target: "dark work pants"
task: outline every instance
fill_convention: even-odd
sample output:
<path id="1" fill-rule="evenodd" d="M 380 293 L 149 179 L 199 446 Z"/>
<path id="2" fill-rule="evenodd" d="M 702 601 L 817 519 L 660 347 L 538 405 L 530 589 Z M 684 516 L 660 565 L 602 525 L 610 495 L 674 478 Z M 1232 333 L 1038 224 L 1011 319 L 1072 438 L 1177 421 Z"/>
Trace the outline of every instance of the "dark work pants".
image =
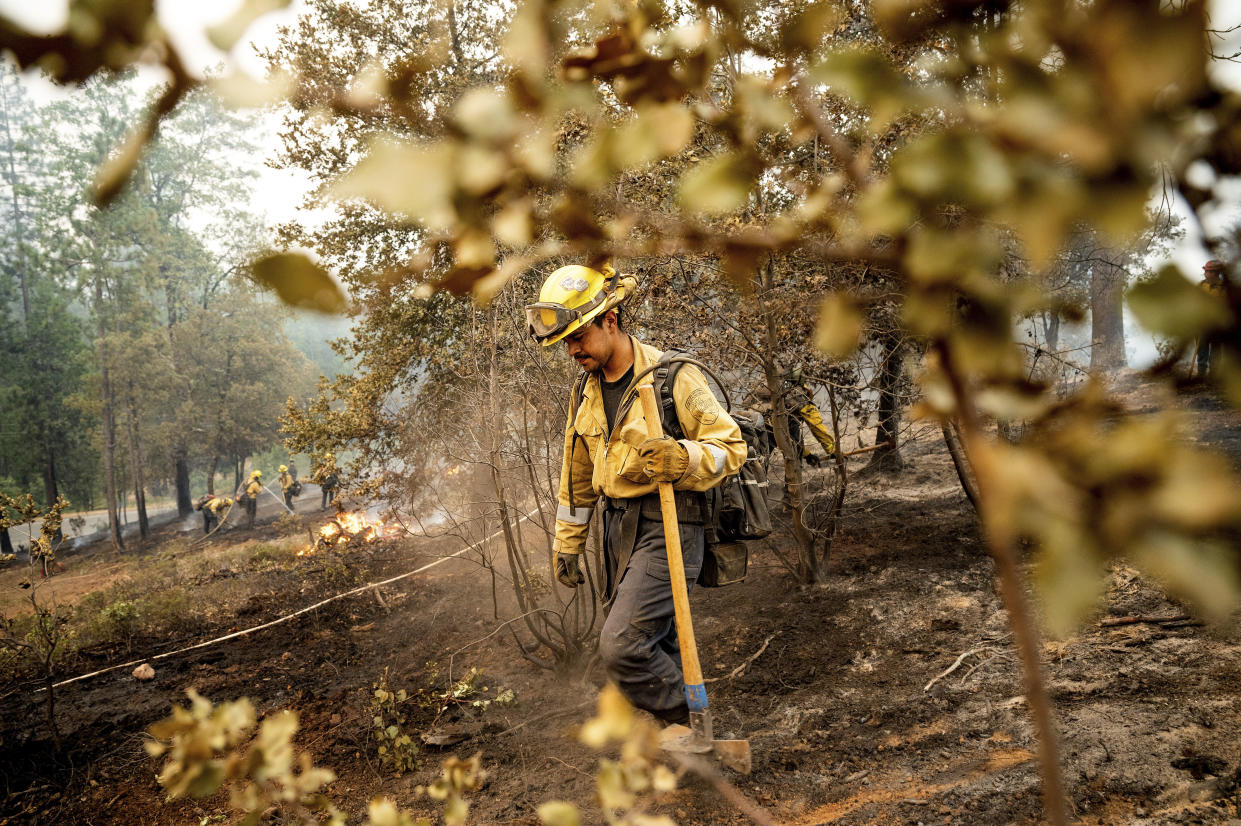
<path id="1" fill-rule="evenodd" d="M 1215 357 L 1218 352 L 1218 346 L 1213 337 L 1203 336 L 1199 338 L 1196 357 L 1197 367 L 1197 376 L 1202 379 L 1214 373 L 1214 367 Z"/>
<path id="2" fill-rule="evenodd" d="M 601 631 L 599 653 L 609 676 L 636 707 L 647 710 L 665 722 L 686 722 L 688 717 L 662 520 L 642 513 L 638 518 L 634 548 L 624 571 L 619 573 L 619 583 Z M 687 586 L 692 590 L 702 564 L 705 542 L 703 525 L 680 523 L 680 533 Z M 608 565 L 616 565 L 620 556 L 620 541 L 623 512 L 604 509 L 604 547 Z"/>

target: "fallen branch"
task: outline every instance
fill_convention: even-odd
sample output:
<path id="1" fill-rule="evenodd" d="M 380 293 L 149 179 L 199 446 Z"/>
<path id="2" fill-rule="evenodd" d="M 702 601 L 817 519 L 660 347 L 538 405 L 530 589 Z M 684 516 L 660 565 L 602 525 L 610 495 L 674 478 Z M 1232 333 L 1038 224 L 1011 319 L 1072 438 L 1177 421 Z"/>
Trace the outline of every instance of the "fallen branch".
<path id="1" fill-rule="evenodd" d="M 767 637 L 760 648 L 756 652 L 735 668 L 729 674 L 719 677 L 705 679 L 703 683 L 712 683 L 728 679 L 732 679 L 740 675 L 766 650 L 770 643 L 780 632 L 775 632 Z"/>
<path id="2" fill-rule="evenodd" d="M 841 454 L 843 456 L 848 457 L 870 452 L 892 446 L 892 442 L 888 440 L 871 446 L 860 448 Z"/>
<path id="3" fill-rule="evenodd" d="M 928 682 L 923 689 L 924 692 L 929 691 L 937 682 L 950 675 L 958 668 L 962 665 L 966 658 L 990 649 L 986 647 L 979 647 L 967 651 L 961 654 L 951 666 Z"/>
<path id="4" fill-rule="evenodd" d="M 1100 627 L 1113 627 L 1137 624 L 1152 624 L 1183 623 L 1190 622 L 1196 625 L 1202 625 L 1201 621 L 1195 622 L 1188 614 L 1169 616 L 1137 615 L 1104 619 L 1099 622 Z"/>
<path id="5" fill-rule="evenodd" d="M 595 704 L 595 699 L 585 701 L 574 706 L 563 708 L 529 719 L 498 733 L 497 737 L 506 735 L 519 730 L 525 726 L 572 714 Z"/>

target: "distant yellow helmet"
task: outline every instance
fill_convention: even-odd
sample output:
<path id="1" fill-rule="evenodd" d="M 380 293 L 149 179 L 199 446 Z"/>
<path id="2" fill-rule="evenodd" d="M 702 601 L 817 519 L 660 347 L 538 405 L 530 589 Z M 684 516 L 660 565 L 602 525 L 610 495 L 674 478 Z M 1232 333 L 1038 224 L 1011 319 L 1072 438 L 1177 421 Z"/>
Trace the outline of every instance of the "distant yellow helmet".
<path id="1" fill-rule="evenodd" d="M 251 478 L 261 478 L 262 474 L 261 470 L 256 469 L 250 474 Z"/>
<path id="2" fill-rule="evenodd" d="M 285 472 L 288 470 L 288 466 L 283 464 L 279 466 L 278 471 L 281 472 Z"/>
<path id="3" fill-rule="evenodd" d="M 608 264 L 601 271 L 580 265 L 569 265 L 556 270 L 543 282 L 537 302 L 527 306 L 526 311 L 530 334 L 545 347 L 562 339 L 627 299 L 637 287 L 637 280 L 631 276 L 622 277 Z"/>

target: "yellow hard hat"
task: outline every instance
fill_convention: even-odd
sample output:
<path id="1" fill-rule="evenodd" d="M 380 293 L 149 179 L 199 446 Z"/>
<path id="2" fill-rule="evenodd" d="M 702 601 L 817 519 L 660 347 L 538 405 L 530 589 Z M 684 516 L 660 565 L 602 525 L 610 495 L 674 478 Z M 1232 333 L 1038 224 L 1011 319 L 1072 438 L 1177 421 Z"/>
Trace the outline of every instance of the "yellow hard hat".
<path id="1" fill-rule="evenodd" d="M 622 303 L 637 287 L 636 279 L 630 276 L 622 277 L 608 264 L 600 271 L 581 265 L 569 265 L 555 270 L 543 283 L 537 302 L 527 306 L 526 311 L 530 334 L 545 347 L 564 338 L 602 314 Z"/>
<path id="2" fill-rule="evenodd" d="M 288 470 L 288 466 L 283 464 L 279 466 L 278 471 L 280 472 L 284 472 Z"/>
<path id="3" fill-rule="evenodd" d="M 262 471 L 256 469 L 250 474 L 251 478 L 257 478 L 262 476 Z"/>

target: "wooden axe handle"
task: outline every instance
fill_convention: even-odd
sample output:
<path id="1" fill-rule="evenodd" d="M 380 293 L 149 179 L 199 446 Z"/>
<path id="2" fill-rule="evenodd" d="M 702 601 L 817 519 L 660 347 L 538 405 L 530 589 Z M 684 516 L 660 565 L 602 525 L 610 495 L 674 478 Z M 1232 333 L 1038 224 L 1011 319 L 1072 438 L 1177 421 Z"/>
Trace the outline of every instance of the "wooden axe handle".
<path id="1" fill-rule="evenodd" d="M 693 631 L 673 487 L 671 483 L 659 482 L 658 486 L 674 604 L 677 632 L 687 697 L 691 712 L 704 711 L 707 706 L 706 694 Z M 653 387 L 647 383 L 638 387 L 648 438 L 657 439 L 663 436 L 662 426 Z"/>

